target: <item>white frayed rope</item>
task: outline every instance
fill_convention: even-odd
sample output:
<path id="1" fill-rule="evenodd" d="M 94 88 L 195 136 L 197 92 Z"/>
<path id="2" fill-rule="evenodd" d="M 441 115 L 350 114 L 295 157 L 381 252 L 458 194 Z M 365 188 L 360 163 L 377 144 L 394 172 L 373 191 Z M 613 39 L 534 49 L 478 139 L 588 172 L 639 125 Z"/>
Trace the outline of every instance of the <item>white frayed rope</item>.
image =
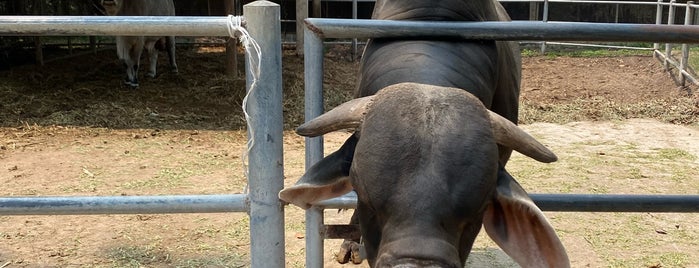
<path id="1" fill-rule="evenodd" d="M 259 44 L 252 38 L 247 30 L 242 26 L 244 17 L 240 16 L 229 15 L 227 27 L 230 38 L 236 38 L 237 33 L 239 33 L 239 38 L 245 49 L 246 59 L 248 60 L 250 68 L 254 68 L 251 72 L 251 77 L 252 81 L 250 87 L 245 96 L 242 103 L 242 108 L 249 133 L 249 138 L 247 144 L 247 148 L 241 156 L 245 178 L 248 179 L 248 167 L 247 158 L 251 149 L 254 145 L 254 130 L 250 122 L 250 117 L 247 111 L 247 104 L 248 98 L 256 87 L 257 81 L 259 77 L 261 66 L 260 61 L 262 54 Z"/>

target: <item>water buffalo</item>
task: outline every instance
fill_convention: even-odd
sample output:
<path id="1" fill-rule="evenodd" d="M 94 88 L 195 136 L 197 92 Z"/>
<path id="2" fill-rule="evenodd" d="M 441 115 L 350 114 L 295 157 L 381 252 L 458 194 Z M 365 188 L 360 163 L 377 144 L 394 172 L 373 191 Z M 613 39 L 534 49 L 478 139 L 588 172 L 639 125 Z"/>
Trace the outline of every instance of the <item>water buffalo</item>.
<path id="1" fill-rule="evenodd" d="M 280 191 L 280 198 L 304 208 L 324 199 L 340 196 L 354 189 L 358 197 L 357 213 L 369 263 L 373 267 L 462 267 L 482 224 L 491 238 L 523 267 L 567 267 L 569 263 L 564 248 L 549 223 L 521 187 L 504 169 L 499 159 L 497 144 L 513 149 L 542 162 L 551 162 L 557 159 L 555 155 L 507 119 L 486 109 L 482 102 L 472 94 L 461 89 L 413 83 L 400 83 L 385 87 L 375 95 L 352 100 L 299 127 L 296 132 L 305 136 L 316 136 L 340 129 L 356 129 L 356 139 L 351 144 L 354 154 L 348 176 L 328 180 L 325 176 L 305 175 L 295 185 Z"/>
<path id="2" fill-rule="evenodd" d="M 134 88 L 139 86 L 138 77 L 138 72 L 141 54 L 145 47 L 149 58 L 149 69 L 147 73 L 148 77 L 155 77 L 157 64 L 158 50 L 166 50 L 169 58 L 169 62 L 172 73 L 178 73 L 175 57 L 175 36 L 158 37 L 152 36 L 116 36 L 117 56 L 122 60 L 126 67 L 126 77 L 124 81 L 125 84 Z M 173 0 L 101 0 L 101 4 L 105 9 L 107 15 L 114 16 L 175 16 L 175 10 Z"/>
<path id="3" fill-rule="evenodd" d="M 391 267 L 440 266 L 451 267 L 466 259 L 482 221 L 491 237 L 511 256 L 524 267 L 564 267 L 569 265 L 565 250 L 548 223 L 524 191 L 504 169 L 515 144 L 480 145 L 460 140 L 464 138 L 479 139 L 482 128 L 465 128 L 459 135 L 439 132 L 438 127 L 447 128 L 447 123 L 424 129 L 418 123 L 417 111 L 451 118 L 456 111 L 432 107 L 416 98 L 381 106 L 390 116 L 366 126 L 367 122 L 336 151 L 309 168 L 296 185 L 280 192 L 280 199 L 305 207 L 353 189 L 357 190 L 359 201 L 353 220 L 359 222 L 370 265 Z M 513 123 L 517 123 L 521 64 L 517 43 L 487 40 L 467 41 L 446 38 L 432 39 L 373 39 L 367 43 L 360 66 L 360 76 L 355 98 L 371 96 L 401 83 L 411 83 L 413 90 L 404 94 L 419 90 L 457 88 L 470 93 L 486 108 Z M 494 0 L 377 0 L 372 18 L 394 20 L 469 21 L 507 21 L 509 17 L 502 6 Z M 492 174 L 488 172 L 470 173 L 462 179 L 479 186 L 462 188 L 462 183 L 446 175 L 463 173 L 467 161 L 496 171 L 497 187 L 491 187 Z M 357 122 L 338 120 L 326 120 L 334 123 L 311 133 L 305 131 L 307 124 L 299 128 L 302 135 L 318 135 L 332 129 L 355 126 Z M 345 241 L 337 260 L 358 262 L 355 241 Z M 416 170 L 404 162 L 410 158 L 434 159 L 443 163 Z M 440 144 L 442 150 L 411 151 L 416 148 L 423 148 L 425 144 Z M 466 151 L 460 152 L 442 144 L 451 144 Z M 464 115 L 467 121 L 481 115 Z M 416 176 L 420 173 L 431 173 L 432 177 Z M 380 152 L 373 152 L 370 147 L 383 148 Z M 339 109 L 353 114 L 359 110 Z M 363 117 L 351 117 L 355 120 L 369 120 Z M 496 163 L 489 158 L 493 153 L 496 158 Z M 426 230 L 419 236 L 417 229 Z M 483 149 L 493 150 L 486 154 Z M 466 207 L 470 210 L 457 210 Z"/>

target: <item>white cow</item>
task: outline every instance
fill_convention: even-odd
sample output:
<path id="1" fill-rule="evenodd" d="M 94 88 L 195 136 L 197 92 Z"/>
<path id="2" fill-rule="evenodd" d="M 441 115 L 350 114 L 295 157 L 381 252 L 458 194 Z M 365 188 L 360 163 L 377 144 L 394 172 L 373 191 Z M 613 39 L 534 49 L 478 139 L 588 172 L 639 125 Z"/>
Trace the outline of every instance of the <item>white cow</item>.
<path id="1" fill-rule="evenodd" d="M 175 36 L 169 36 L 164 37 L 158 36 L 116 36 L 116 43 L 118 58 L 123 61 L 126 67 L 127 76 L 124 82 L 125 84 L 134 88 L 139 87 L 138 78 L 138 73 L 140 57 L 144 48 L 146 49 L 149 59 L 149 69 L 147 75 L 155 78 L 158 53 L 156 49 L 163 50 L 167 50 L 170 65 L 172 73 L 177 73 L 178 70 L 175 59 Z M 175 10 L 173 0 L 101 0 L 101 4 L 105 8 L 107 15 L 114 16 L 175 16 Z"/>

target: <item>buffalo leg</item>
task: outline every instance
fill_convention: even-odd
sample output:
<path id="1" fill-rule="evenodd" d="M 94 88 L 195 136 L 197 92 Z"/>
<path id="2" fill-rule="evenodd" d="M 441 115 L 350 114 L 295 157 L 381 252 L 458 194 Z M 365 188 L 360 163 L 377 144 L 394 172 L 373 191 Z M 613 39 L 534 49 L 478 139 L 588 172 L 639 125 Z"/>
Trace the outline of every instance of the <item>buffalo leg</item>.
<path id="1" fill-rule="evenodd" d="M 358 264 L 362 262 L 360 239 L 345 239 L 341 245 L 339 251 L 336 255 L 336 259 L 338 263 L 344 264 L 350 261 L 355 264 Z M 356 210 L 355 210 L 350 220 L 350 225 L 358 225 L 359 221 L 358 216 Z"/>

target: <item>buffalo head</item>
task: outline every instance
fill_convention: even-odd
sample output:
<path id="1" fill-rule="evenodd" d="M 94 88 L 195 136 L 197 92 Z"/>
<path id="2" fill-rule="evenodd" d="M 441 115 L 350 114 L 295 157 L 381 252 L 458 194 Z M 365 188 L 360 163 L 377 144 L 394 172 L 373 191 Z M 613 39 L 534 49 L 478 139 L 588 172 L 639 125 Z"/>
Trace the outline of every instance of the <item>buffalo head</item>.
<path id="1" fill-rule="evenodd" d="M 412 83 L 401 83 L 381 89 L 376 95 L 352 100 L 299 127 L 296 132 L 305 136 L 315 136 L 341 129 L 356 129 L 356 148 L 351 152 L 338 151 L 349 155 L 349 177 L 322 176 L 323 167 L 314 166 L 293 186 L 282 190 L 279 195 L 281 199 L 305 208 L 325 199 L 340 196 L 354 189 L 358 197 L 357 212 L 369 264 L 374 267 L 462 267 L 483 224 L 491 238 L 523 267 L 567 267 L 569 263 L 564 249 L 554 230 L 520 185 L 507 173 L 498 159 L 498 144 L 506 146 L 542 162 L 552 162 L 558 160 L 554 154 L 511 122 L 486 109 L 478 99 L 465 90 Z"/>

